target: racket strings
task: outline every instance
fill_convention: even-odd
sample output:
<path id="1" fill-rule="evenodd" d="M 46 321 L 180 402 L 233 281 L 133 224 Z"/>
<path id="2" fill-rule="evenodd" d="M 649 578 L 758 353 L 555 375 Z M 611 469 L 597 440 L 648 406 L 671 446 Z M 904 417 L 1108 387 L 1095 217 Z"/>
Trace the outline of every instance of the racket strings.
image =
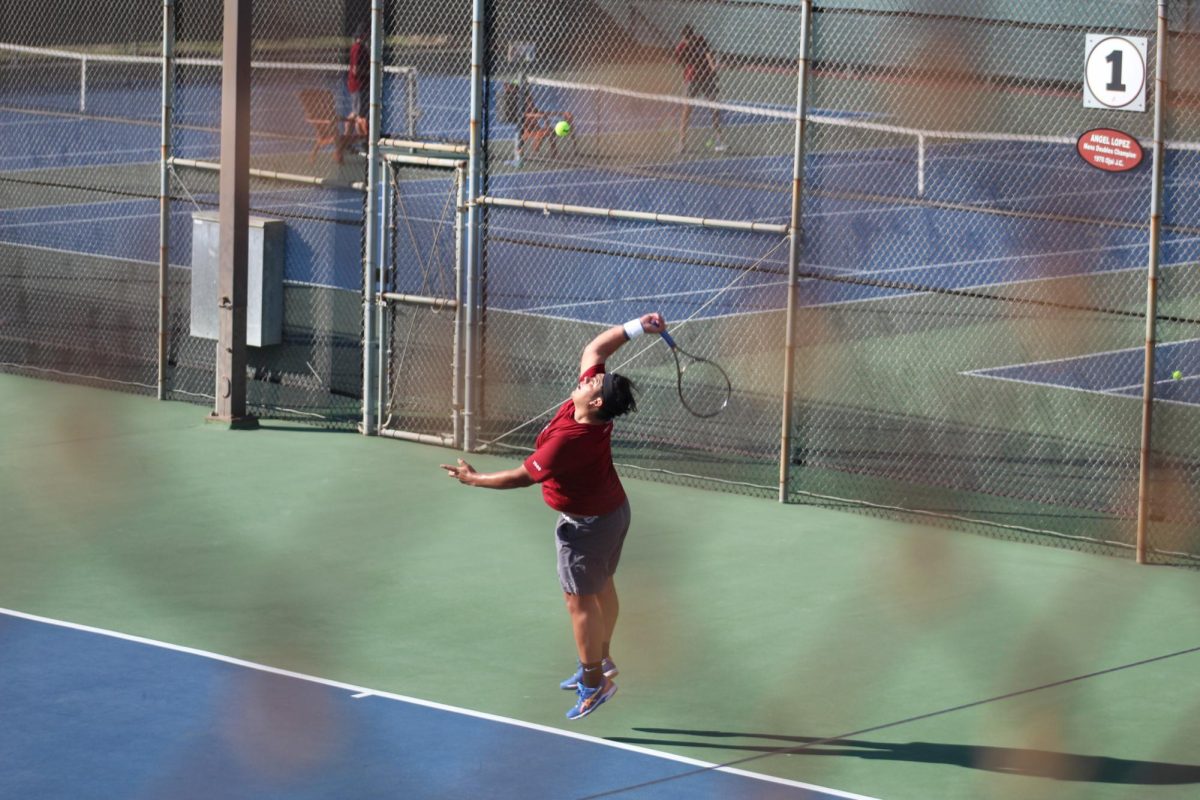
<path id="1" fill-rule="evenodd" d="M 714 416 L 726 408 L 730 399 L 732 387 L 727 375 L 715 363 L 700 359 L 685 364 L 681 363 L 677 352 L 676 359 L 679 370 L 677 378 L 677 388 L 680 399 L 686 409 L 695 416 L 704 418 Z"/>

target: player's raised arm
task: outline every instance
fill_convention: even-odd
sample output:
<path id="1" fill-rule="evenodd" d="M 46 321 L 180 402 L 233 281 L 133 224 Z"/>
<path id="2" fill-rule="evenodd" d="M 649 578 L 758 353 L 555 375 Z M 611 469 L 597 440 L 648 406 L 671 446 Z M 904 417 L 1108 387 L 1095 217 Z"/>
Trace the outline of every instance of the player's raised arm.
<path id="1" fill-rule="evenodd" d="M 584 348 L 580 365 L 580 375 L 595 365 L 603 363 L 625 343 L 643 332 L 650 333 L 661 333 L 667 329 L 665 319 L 658 312 L 652 312 L 627 322 L 623 325 L 616 325 L 600 333 Z"/>
<path id="2" fill-rule="evenodd" d="M 523 464 L 511 469 L 490 473 L 479 473 L 468 463 L 459 458 L 456 465 L 441 464 L 440 468 L 444 469 L 449 476 L 466 485 L 497 489 L 505 489 L 520 488 L 532 485 L 534 481 Z"/>

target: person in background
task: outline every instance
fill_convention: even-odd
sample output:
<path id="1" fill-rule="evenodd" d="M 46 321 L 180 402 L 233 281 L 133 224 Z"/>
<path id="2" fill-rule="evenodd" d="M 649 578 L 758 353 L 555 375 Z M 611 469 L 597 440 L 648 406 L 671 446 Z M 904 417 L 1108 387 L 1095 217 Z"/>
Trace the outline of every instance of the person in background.
<path id="1" fill-rule="evenodd" d="M 350 112 L 346 121 L 345 138 L 350 141 L 361 140 L 367 136 L 369 129 L 368 117 L 369 109 L 370 60 L 369 29 L 365 23 L 360 23 L 356 29 L 349 53 L 349 62 L 346 83 L 351 102 Z"/>
<path id="2" fill-rule="evenodd" d="M 682 67 L 686 94 L 689 99 L 700 97 L 715 102 L 718 96 L 717 60 L 706 39 L 689 25 L 685 25 L 674 51 L 675 59 Z M 722 136 L 720 114 L 717 108 L 711 108 L 713 132 L 713 149 L 718 152 L 725 150 Z M 680 153 L 684 152 L 692 107 L 684 103 L 681 117 L 678 147 Z"/>

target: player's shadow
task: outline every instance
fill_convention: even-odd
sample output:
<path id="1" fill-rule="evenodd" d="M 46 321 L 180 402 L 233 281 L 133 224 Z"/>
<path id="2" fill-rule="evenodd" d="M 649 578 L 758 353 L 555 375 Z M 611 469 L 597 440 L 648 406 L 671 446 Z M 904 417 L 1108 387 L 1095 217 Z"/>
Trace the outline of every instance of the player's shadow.
<path id="1" fill-rule="evenodd" d="M 668 738 L 633 737 L 607 737 L 612 741 L 649 746 L 699 747 L 769 754 L 790 754 L 814 756 L 837 756 L 951 765 L 1003 773 L 1068 781 L 1139 785 L 1170 785 L 1200 783 L 1200 765 L 1179 764 L 1016 748 L 922 742 L 897 743 L 854 739 L 824 739 L 816 737 L 661 728 L 634 728 L 639 732 Z M 777 745 L 759 743 L 752 740 L 782 743 Z"/>

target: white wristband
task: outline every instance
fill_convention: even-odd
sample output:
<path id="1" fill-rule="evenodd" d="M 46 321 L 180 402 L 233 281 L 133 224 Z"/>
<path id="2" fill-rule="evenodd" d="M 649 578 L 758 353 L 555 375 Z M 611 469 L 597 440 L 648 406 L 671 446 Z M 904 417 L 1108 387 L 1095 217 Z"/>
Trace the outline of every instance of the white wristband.
<path id="1" fill-rule="evenodd" d="M 623 324 L 624 330 L 626 338 L 630 340 L 638 336 L 642 335 L 643 331 L 642 324 L 640 319 L 632 319 Z"/>

